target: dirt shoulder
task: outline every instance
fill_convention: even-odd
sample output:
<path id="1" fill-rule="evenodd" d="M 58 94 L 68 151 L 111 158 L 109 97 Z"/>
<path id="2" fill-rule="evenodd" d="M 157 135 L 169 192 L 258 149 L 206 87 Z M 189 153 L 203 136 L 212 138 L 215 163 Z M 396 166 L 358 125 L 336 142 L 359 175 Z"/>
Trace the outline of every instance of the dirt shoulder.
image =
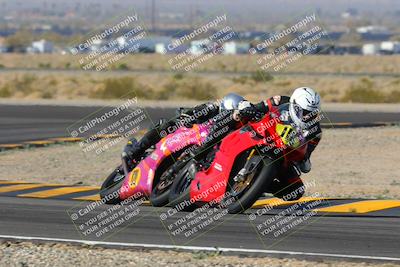
<path id="1" fill-rule="evenodd" d="M 373 198 L 400 198 L 400 174 L 398 167 L 400 144 L 400 127 L 381 127 L 377 128 L 339 129 L 324 129 L 322 142 L 312 156 L 313 167 L 311 173 L 302 176 L 307 181 L 315 181 L 315 186 L 307 190 L 308 195 L 318 192 L 321 196 L 334 197 Z M 48 147 L 23 150 L 13 150 L 0 153 L 0 179 L 35 182 L 62 183 L 70 184 L 81 182 L 86 185 L 100 185 L 105 178 L 120 162 L 119 157 L 121 149 L 124 145 L 124 141 L 115 145 L 110 149 L 99 155 L 92 153 L 84 153 L 78 144 L 62 145 L 56 145 Z"/>
<path id="2" fill-rule="evenodd" d="M 310 261 L 290 258 L 284 259 L 280 258 L 262 257 L 259 258 L 218 255 L 214 253 L 165 251 L 132 249 L 128 250 L 114 249 L 106 249 L 98 247 L 86 246 L 76 246 L 66 244 L 48 243 L 35 244 L 28 242 L 10 242 L 6 241 L 0 244 L 0 266 L 92 266 L 95 261 L 97 266 L 138 266 L 142 267 L 149 266 L 180 266 L 189 267 L 212 266 L 296 266 L 300 267 L 307 266 L 318 266 L 322 267 L 335 266 L 353 267 L 364 266 L 400 266 L 392 263 L 376 263 L 352 262 L 329 260 Z"/>

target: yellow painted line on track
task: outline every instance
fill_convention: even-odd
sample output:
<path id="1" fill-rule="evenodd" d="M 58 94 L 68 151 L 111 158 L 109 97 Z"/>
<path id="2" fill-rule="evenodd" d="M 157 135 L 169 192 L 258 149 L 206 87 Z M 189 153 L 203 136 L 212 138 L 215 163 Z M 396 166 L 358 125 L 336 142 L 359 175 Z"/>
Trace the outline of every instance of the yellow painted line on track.
<path id="1" fill-rule="evenodd" d="M 56 141 L 44 140 L 40 140 L 36 141 L 30 141 L 24 142 L 24 144 L 33 145 L 45 145 L 54 144 L 55 142 Z"/>
<path id="2" fill-rule="evenodd" d="M 121 135 L 117 134 L 105 134 L 101 135 L 96 135 L 96 137 L 101 139 L 114 138 L 122 137 Z"/>
<path id="3" fill-rule="evenodd" d="M 100 195 L 98 194 L 93 194 L 95 195 L 91 195 L 79 197 L 74 198 L 72 198 L 76 200 L 91 201 L 99 201 L 100 199 Z"/>
<path id="4" fill-rule="evenodd" d="M 365 213 L 382 210 L 391 208 L 400 207 L 400 200 L 367 200 L 363 201 L 359 201 L 347 204 L 337 205 L 323 208 L 315 209 L 315 211 L 322 212 L 348 213 L 350 212 L 353 213 Z"/>
<path id="5" fill-rule="evenodd" d="M 31 193 L 17 195 L 20 197 L 24 197 L 43 198 L 47 198 L 74 193 L 82 192 L 87 191 L 94 190 L 98 190 L 98 187 L 91 187 L 87 186 L 79 187 L 75 186 L 77 187 L 64 187 L 35 192 Z"/>
<path id="6" fill-rule="evenodd" d="M 99 194 L 93 194 L 95 195 L 91 195 L 79 197 L 73 198 L 75 200 L 92 201 L 100 201 L 101 199 Z M 145 201 L 143 201 L 143 205 L 151 205 L 149 200 L 148 202 L 147 200 Z"/>
<path id="7" fill-rule="evenodd" d="M 56 142 L 76 142 L 81 141 L 84 139 L 77 137 L 61 137 L 59 138 L 52 138 L 48 139 Z"/>
<path id="8" fill-rule="evenodd" d="M 15 148 L 22 148 L 25 146 L 22 144 L 0 144 L 0 148 L 10 149 Z"/>
<path id="9" fill-rule="evenodd" d="M 16 184 L 18 185 L 13 185 L 0 187 L 0 193 L 14 192 L 15 191 L 32 189 L 49 186 L 58 186 L 60 185 L 50 184 Z"/>
<path id="10" fill-rule="evenodd" d="M 31 193 L 19 194 L 18 197 L 49 198 L 69 194 L 95 190 L 100 190 L 100 187 L 90 186 L 69 186 L 57 184 L 39 184 L 20 181 L 16 181 L 0 180 L 0 185 L 5 185 L 0 187 L 0 193 L 5 193 L 48 187 L 56 187 L 58 188 L 46 189 Z M 400 208 L 400 200 L 362 200 L 349 203 L 314 209 L 315 211 L 320 212 L 345 213 L 365 213 L 394 208 Z M 271 198 L 258 200 L 251 208 L 261 208 L 268 205 L 268 206 L 275 207 L 295 204 L 300 203 L 314 202 L 316 201 L 339 200 L 336 198 L 330 198 L 305 197 L 294 201 L 284 201 L 278 198 Z M 90 195 L 72 198 L 73 200 L 90 201 L 100 201 L 100 194 L 92 194 Z M 143 205 L 150 205 L 150 201 L 145 201 Z"/>
<path id="11" fill-rule="evenodd" d="M 5 181 L 0 181 L 0 185 L 3 184 L 3 185 L 10 184 L 29 184 L 28 182 L 18 181 L 9 181 L 3 180 Z"/>
<path id="12" fill-rule="evenodd" d="M 303 203 L 307 202 L 318 201 L 328 200 L 331 198 L 325 198 L 307 197 L 303 197 L 298 200 L 292 201 L 285 201 L 281 199 L 278 198 L 274 198 L 264 199 L 256 201 L 252 208 L 259 208 L 267 205 L 272 207 L 276 207 L 278 206 L 294 204 L 299 203 Z"/>
<path id="13" fill-rule="evenodd" d="M 258 200 L 253 204 L 252 208 L 255 208 L 265 206 L 267 205 L 272 206 L 276 206 L 279 204 L 277 203 L 285 202 L 277 198 L 269 198 L 267 199 Z"/>

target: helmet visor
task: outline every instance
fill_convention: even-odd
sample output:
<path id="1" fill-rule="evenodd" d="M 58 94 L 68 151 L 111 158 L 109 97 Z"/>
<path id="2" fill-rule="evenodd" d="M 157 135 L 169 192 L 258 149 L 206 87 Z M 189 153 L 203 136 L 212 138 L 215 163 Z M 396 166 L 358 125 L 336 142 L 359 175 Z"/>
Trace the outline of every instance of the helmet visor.
<path id="1" fill-rule="evenodd" d="M 320 115 L 320 110 L 318 109 L 311 111 L 304 109 L 299 105 L 295 102 L 293 104 L 293 108 L 295 115 L 299 121 L 301 121 L 306 128 L 308 128 L 314 124 L 318 119 Z"/>
<path id="2" fill-rule="evenodd" d="M 306 123 L 311 123 L 316 120 L 317 120 L 320 115 L 320 110 L 318 109 L 313 111 L 305 110 L 303 109 L 302 117 L 302 121 Z"/>

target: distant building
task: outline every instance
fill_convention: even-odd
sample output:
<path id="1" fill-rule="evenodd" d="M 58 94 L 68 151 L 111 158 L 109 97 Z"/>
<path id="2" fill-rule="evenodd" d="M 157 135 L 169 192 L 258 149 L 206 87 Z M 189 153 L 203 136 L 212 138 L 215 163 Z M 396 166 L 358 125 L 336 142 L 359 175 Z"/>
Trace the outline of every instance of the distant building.
<path id="1" fill-rule="evenodd" d="M 247 54 L 250 48 L 250 44 L 248 43 L 242 43 L 231 41 L 233 42 L 227 42 L 223 44 L 223 53 L 226 54 Z"/>
<path id="2" fill-rule="evenodd" d="M 172 37 L 161 36 L 145 37 L 141 37 L 138 35 L 135 37 L 130 38 L 120 37 L 116 39 L 117 45 L 119 48 L 118 52 L 137 53 L 161 53 L 168 44 L 172 42 Z"/>
<path id="3" fill-rule="evenodd" d="M 101 49 L 105 44 L 105 42 L 101 39 L 96 39 L 98 40 L 94 40 L 91 45 L 90 48 L 91 51 L 97 51 Z"/>
<path id="4" fill-rule="evenodd" d="M 311 52 L 314 54 L 325 55 L 334 54 L 334 45 L 328 44 L 318 44 L 314 50 Z"/>
<path id="5" fill-rule="evenodd" d="M 159 43 L 155 44 L 155 53 L 162 54 L 166 54 L 168 51 L 166 45 L 163 43 Z"/>
<path id="6" fill-rule="evenodd" d="M 386 27 L 373 25 L 371 25 L 367 26 L 359 27 L 356 29 L 357 33 L 363 34 L 364 33 L 372 33 L 376 34 L 378 33 L 382 34 L 385 33 L 385 34 L 389 33 L 388 29 Z"/>
<path id="7" fill-rule="evenodd" d="M 341 45 L 336 45 L 334 46 L 332 52 L 331 50 L 331 54 L 340 55 L 359 54 L 363 54 L 363 52 L 362 47 L 358 46 L 359 45 L 345 44 L 339 44 Z"/>
<path id="8" fill-rule="evenodd" d="M 191 49 L 190 48 L 188 45 L 184 44 L 182 44 L 177 46 L 173 45 L 173 40 L 170 41 L 172 42 L 161 42 L 156 44 L 155 47 L 155 53 L 164 54 L 177 54 L 182 53 Z"/>
<path id="9" fill-rule="evenodd" d="M 27 48 L 27 52 L 32 53 L 52 53 L 54 48 L 53 45 L 53 43 L 43 39 L 41 40 L 32 42 L 31 46 Z"/>
<path id="10" fill-rule="evenodd" d="M 386 42 L 382 42 L 380 46 L 380 52 L 383 54 L 399 54 L 400 52 L 400 42 L 390 41 L 384 41 Z"/>
<path id="11" fill-rule="evenodd" d="M 191 54 L 198 55 L 202 54 L 206 52 L 211 52 L 211 50 L 209 48 L 210 43 L 211 43 L 209 39 L 203 39 L 201 40 L 196 40 L 191 42 L 190 46 L 190 50 Z"/>
<path id="12" fill-rule="evenodd" d="M 348 8 L 346 11 L 341 14 L 342 18 L 346 18 L 345 19 L 354 17 L 358 16 L 358 10 L 354 8 Z"/>
<path id="13" fill-rule="evenodd" d="M 388 41 L 393 35 L 394 34 L 388 33 L 371 33 L 367 32 L 369 33 L 362 33 L 361 36 L 362 41 L 375 43 L 376 42 Z"/>
<path id="14" fill-rule="evenodd" d="M 365 55 L 375 55 L 379 54 L 380 49 L 380 45 L 378 44 L 371 43 L 367 44 L 364 44 L 362 47 L 362 54 Z"/>

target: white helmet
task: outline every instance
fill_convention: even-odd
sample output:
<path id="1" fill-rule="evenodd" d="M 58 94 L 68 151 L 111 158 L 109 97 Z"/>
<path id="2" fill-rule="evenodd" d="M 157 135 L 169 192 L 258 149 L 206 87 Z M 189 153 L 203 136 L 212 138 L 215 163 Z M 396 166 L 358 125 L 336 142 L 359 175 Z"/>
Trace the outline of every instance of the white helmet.
<path id="1" fill-rule="evenodd" d="M 312 89 L 307 87 L 301 87 L 296 89 L 295 89 L 290 99 L 289 110 L 290 116 L 296 125 L 303 129 L 309 128 L 309 124 L 316 118 L 320 115 L 320 98 L 319 94 Z"/>

